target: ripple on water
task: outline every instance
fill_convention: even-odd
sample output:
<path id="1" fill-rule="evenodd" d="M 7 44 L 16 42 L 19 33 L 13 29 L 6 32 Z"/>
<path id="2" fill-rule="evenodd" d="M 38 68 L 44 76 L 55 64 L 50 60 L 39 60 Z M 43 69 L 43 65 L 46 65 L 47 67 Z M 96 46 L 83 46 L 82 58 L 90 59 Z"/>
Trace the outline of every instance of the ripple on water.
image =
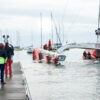
<path id="1" fill-rule="evenodd" d="M 32 60 L 31 56 L 29 55 L 24 51 L 23 53 L 20 52 L 19 54 L 17 51 L 17 55 L 15 54 L 17 57 L 16 56 L 17 61 L 20 60 L 24 69 L 24 70 L 28 83 L 32 98 L 34 99 L 32 100 L 100 100 L 100 64 L 94 64 L 90 61 L 85 61 L 87 62 L 81 61 L 70 61 L 65 62 L 63 66 L 58 66 L 48 65 L 44 63 L 40 64 L 38 63 L 34 63 Z M 21 55 L 25 56 L 24 57 L 24 60 L 23 58 Z M 77 59 L 79 59 L 78 57 Z"/>

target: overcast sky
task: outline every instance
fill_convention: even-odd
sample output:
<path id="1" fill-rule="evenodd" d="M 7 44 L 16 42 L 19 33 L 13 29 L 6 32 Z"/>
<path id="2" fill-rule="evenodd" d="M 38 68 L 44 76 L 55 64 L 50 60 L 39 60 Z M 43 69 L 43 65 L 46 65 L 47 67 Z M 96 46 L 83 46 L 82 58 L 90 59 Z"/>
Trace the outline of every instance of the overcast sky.
<path id="1" fill-rule="evenodd" d="M 20 41 L 21 45 L 26 45 L 24 44 L 30 45 L 32 42 L 32 33 L 33 35 L 33 41 L 35 45 L 39 45 L 40 43 L 41 25 L 40 22 L 40 13 L 42 13 L 42 17 L 43 43 L 47 42 L 49 38 L 50 40 L 52 35 L 51 32 L 51 18 L 50 16 L 52 11 L 53 18 L 53 30 L 54 40 L 56 43 L 56 36 L 55 25 L 54 23 L 56 23 L 56 26 L 60 33 L 59 32 L 60 36 L 62 42 L 67 42 L 65 41 L 72 42 L 96 42 L 95 29 L 97 28 L 98 20 L 98 16 L 99 0 L 0 0 L 0 35 L 5 34 L 9 34 L 11 38 L 10 41 L 12 41 L 15 45 L 16 41 L 16 32 L 17 30 L 20 34 Z M 0 38 L 1 40 L 1 35 Z"/>

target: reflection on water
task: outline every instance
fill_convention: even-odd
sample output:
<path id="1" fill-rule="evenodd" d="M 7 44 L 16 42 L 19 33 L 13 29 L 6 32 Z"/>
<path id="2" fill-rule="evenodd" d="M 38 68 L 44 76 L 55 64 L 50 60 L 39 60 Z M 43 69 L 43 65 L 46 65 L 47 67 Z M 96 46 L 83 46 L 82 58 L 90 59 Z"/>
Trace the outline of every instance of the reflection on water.
<path id="1" fill-rule="evenodd" d="M 33 61 L 32 60 L 32 56 L 27 54 L 26 51 L 16 52 L 15 53 L 14 61 L 20 61 L 24 69 L 24 70 L 28 83 L 31 94 L 33 100 L 100 100 L 100 64 L 93 64 L 93 62 L 91 61 L 83 61 L 80 56 L 82 55 L 82 51 L 80 50 L 73 50 L 69 52 L 69 55 L 67 51 L 67 59 L 64 65 L 60 66 L 48 65 L 44 63 L 37 63 Z M 70 54 L 70 58 L 69 56 Z"/>

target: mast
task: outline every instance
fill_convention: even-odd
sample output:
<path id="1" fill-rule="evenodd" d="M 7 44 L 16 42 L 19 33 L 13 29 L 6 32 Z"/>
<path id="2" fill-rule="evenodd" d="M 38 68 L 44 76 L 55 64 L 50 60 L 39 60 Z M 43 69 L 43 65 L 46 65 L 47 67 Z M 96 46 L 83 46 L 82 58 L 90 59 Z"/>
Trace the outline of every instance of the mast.
<path id="1" fill-rule="evenodd" d="M 42 47 L 42 13 L 40 13 L 40 17 L 41 23 L 41 49 Z"/>
<path id="2" fill-rule="evenodd" d="M 57 44 L 59 39 L 60 44 L 62 44 L 58 33 L 57 26 L 55 26 L 57 38 Z"/>
<path id="3" fill-rule="evenodd" d="M 100 19 L 100 0 L 99 1 L 99 10 L 98 21 L 98 27 L 99 29 Z"/>
<path id="4" fill-rule="evenodd" d="M 0 43 L 2 39 L 2 31 L 0 29 Z"/>
<path id="5" fill-rule="evenodd" d="M 33 47 L 33 32 L 31 32 L 32 34 L 32 49 Z"/>
<path id="6" fill-rule="evenodd" d="M 100 23 L 100 0 L 99 1 L 99 10 L 98 21 L 98 29 L 100 32 L 100 27 L 99 29 L 100 25 L 99 27 Z M 97 34 L 97 44 L 99 41 L 99 34 Z"/>
<path id="7" fill-rule="evenodd" d="M 61 43 L 60 36 L 59 36 L 59 32 L 60 32 L 60 25 L 59 25 L 59 30 L 57 29 L 57 26 L 54 19 L 52 15 L 52 20 L 53 20 L 54 26 L 55 27 L 56 35 L 57 35 L 57 44 L 59 40 L 60 44 L 63 44 Z M 59 31 L 59 32 L 58 31 Z"/>
<path id="8" fill-rule="evenodd" d="M 59 24 L 59 33 L 58 34 L 60 38 L 61 29 L 60 31 L 60 22 Z M 60 41 L 61 41 L 61 40 L 60 39 Z"/>
<path id="9" fill-rule="evenodd" d="M 99 9 L 98 22 L 98 28 L 99 29 L 95 30 L 95 32 L 97 36 L 97 43 L 99 43 L 100 30 L 100 0 L 99 1 Z"/>
<path id="10" fill-rule="evenodd" d="M 17 46 L 20 47 L 20 35 L 19 31 L 16 31 L 16 36 L 17 40 L 16 43 L 17 41 Z"/>
<path id="11" fill-rule="evenodd" d="M 52 11 L 51 13 L 51 31 L 52 37 L 51 35 L 52 39 L 52 45 L 53 43 L 53 27 L 52 16 Z"/>
<path id="12" fill-rule="evenodd" d="M 64 42 L 64 24 L 62 22 L 62 27 L 63 39 L 63 44 Z"/>

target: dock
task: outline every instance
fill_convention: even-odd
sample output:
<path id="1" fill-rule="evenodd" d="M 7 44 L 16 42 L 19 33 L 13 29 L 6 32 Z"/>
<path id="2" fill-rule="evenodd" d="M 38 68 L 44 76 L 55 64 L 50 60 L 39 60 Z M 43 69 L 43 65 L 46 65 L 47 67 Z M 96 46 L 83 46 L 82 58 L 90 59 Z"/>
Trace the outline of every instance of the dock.
<path id="1" fill-rule="evenodd" d="M 12 66 L 12 72 L 13 74 L 11 78 L 9 78 L 9 76 L 4 80 L 8 83 L 4 85 L 1 85 L 1 82 L 0 85 L 0 100 L 27 100 L 27 94 L 26 96 L 25 86 L 24 86 L 22 81 L 23 79 L 23 75 L 22 77 L 23 72 L 21 71 L 21 67 L 19 62 L 15 62 L 17 63 L 13 63 Z"/>

